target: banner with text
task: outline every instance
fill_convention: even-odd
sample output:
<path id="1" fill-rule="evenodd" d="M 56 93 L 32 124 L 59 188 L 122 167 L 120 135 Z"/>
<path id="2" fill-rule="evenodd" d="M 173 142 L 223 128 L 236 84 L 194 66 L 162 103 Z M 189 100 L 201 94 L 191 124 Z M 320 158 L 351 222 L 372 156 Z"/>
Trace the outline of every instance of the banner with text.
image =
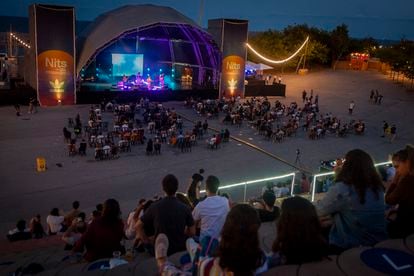
<path id="1" fill-rule="evenodd" d="M 224 96 L 229 97 L 236 96 L 244 97 L 245 62 L 246 58 L 246 46 L 248 31 L 248 21 L 244 20 L 237 20 L 223 19 L 222 26 L 222 54 L 223 52 L 222 69 L 220 92 L 220 97 Z"/>
<path id="2" fill-rule="evenodd" d="M 74 32 L 75 12 L 73 7 L 42 5 L 34 4 L 35 18 L 35 33 L 36 45 L 37 67 L 37 87 L 38 99 L 41 105 L 49 106 L 63 104 L 75 104 L 76 100 L 75 92 L 75 59 Z"/>

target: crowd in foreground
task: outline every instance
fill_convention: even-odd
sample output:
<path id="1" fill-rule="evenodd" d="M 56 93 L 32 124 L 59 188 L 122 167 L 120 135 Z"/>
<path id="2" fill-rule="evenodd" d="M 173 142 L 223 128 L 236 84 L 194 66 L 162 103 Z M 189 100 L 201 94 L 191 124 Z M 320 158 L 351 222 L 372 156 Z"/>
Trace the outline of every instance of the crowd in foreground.
<path id="1" fill-rule="evenodd" d="M 140 200 L 136 209 L 130 214 L 126 223 L 121 219 L 121 213 L 118 201 L 114 199 L 108 199 L 94 211 L 90 221 L 85 221 L 85 214 L 80 211 L 78 202 L 74 202 L 72 211 L 64 216 L 59 216 L 59 210 L 55 207 L 47 218 L 47 232 L 52 235 L 61 233 L 68 250 L 81 253 L 87 261 L 113 257 L 114 252 L 126 253 L 122 241 L 126 239 L 133 239 L 135 248 L 155 255 L 161 275 L 191 275 L 195 273 L 201 275 L 224 275 L 231 272 L 235 275 L 251 275 L 258 274 L 275 266 L 287 264 L 298 264 L 323 260 L 332 254 L 338 254 L 350 248 L 361 246 L 371 246 L 385 239 L 392 238 L 403 238 L 414 233 L 414 147 L 407 147 L 393 154 L 392 158 L 395 174 L 389 182 L 383 182 L 370 155 L 359 149 L 352 150 L 346 154 L 344 162 L 336 167 L 335 183 L 321 200 L 313 204 L 305 198 L 297 196 L 285 199 L 280 208 L 275 206 L 276 197 L 271 189 L 265 190 L 261 198 L 253 204 L 235 204 L 229 201 L 228 196 L 219 194 L 220 182 L 216 176 L 209 175 L 205 180 L 206 196 L 200 196 L 200 187 L 204 179 L 202 171 L 193 175 L 186 194 L 178 193 L 179 184 L 177 178 L 171 174 L 166 175 L 161 182 L 165 197 L 148 200 Z M 259 243 L 259 228 L 262 222 L 276 221 L 276 230 L 271 252 L 264 252 Z M 177 252 L 188 252 L 188 262 L 178 267 L 169 262 L 168 257 Z M 24 229 L 24 224 L 20 223 L 17 229 L 8 235 L 11 241 L 32 233 Z"/>

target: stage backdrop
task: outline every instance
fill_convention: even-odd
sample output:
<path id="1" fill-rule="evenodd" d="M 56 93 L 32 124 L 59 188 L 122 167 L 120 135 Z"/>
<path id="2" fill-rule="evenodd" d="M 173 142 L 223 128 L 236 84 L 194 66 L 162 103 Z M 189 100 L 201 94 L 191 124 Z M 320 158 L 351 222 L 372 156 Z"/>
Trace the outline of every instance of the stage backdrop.
<path id="1" fill-rule="evenodd" d="M 246 46 L 248 31 L 248 20 L 224 19 L 214 19 L 208 21 L 208 30 L 212 35 L 219 47 L 222 53 L 222 69 L 220 81 L 220 88 L 219 93 L 220 97 L 224 96 L 228 97 L 233 96 L 238 97 L 236 96 L 244 97 L 244 87 L 246 52 Z"/>
<path id="2" fill-rule="evenodd" d="M 74 24 L 75 20 L 75 12 L 73 7 L 34 4 L 29 7 L 29 17 L 34 17 L 29 21 L 35 25 L 30 28 L 33 48 L 31 48 L 35 61 L 35 88 L 37 91 L 38 99 L 41 105 L 49 106 L 61 104 L 73 104 L 76 102 L 75 79 L 75 32 L 75 28 Z"/>

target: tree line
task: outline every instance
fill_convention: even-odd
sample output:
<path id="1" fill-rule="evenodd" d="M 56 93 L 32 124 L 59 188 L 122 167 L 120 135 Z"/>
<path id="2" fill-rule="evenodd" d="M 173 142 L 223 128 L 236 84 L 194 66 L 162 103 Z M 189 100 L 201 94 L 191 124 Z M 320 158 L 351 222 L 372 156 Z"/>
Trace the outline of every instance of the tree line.
<path id="1" fill-rule="evenodd" d="M 271 29 L 260 32 L 254 32 L 249 34 L 249 44 L 268 58 L 278 60 L 286 58 L 296 51 L 308 36 L 311 38 L 306 48 L 293 59 L 282 65 L 283 69 L 291 70 L 297 67 L 299 61 L 303 62 L 300 56 L 306 52 L 306 67 L 311 68 L 315 66 L 334 66 L 340 60 L 345 60 L 352 52 L 367 53 L 372 57 L 376 57 L 390 65 L 392 70 L 392 77 L 398 79 L 399 75 L 404 75 L 411 80 L 411 88 L 414 77 L 414 42 L 409 40 L 404 39 L 392 45 L 387 46 L 381 45 L 378 41 L 371 37 L 360 39 L 349 37 L 348 25 L 342 24 L 329 31 L 303 24 L 299 25 L 289 26 L 280 31 Z M 258 63 L 263 61 L 252 53 L 248 51 L 248 59 Z"/>

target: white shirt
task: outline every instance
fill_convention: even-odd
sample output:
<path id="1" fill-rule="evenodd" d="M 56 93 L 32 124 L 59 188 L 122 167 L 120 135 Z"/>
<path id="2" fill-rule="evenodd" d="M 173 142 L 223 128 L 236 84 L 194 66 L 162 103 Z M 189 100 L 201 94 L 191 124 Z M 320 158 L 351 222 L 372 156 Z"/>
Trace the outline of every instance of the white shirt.
<path id="1" fill-rule="evenodd" d="M 51 233 L 56 233 L 60 231 L 62 227 L 62 224 L 64 220 L 64 216 L 56 216 L 48 215 L 46 221 L 49 227 Z"/>
<path id="2" fill-rule="evenodd" d="M 229 203 L 226 197 L 219 196 L 210 196 L 205 199 L 196 205 L 193 211 L 193 217 L 195 221 L 201 220 L 200 240 L 207 235 L 213 238 L 218 238 L 224 224 L 227 214 L 229 211 Z"/>

